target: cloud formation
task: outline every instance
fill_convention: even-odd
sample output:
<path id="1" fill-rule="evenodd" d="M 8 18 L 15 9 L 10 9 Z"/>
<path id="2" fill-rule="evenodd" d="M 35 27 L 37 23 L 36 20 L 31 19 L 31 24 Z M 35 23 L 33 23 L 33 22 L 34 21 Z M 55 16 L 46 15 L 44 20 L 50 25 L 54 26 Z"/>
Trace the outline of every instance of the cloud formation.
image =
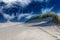
<path id="1" fill-rule="evenodd" d="M 60 5 L 57 4 L 60 4 L 60 1 L 58 0 L 59 1 L 53 0 L 3 0 L 3 2 L 0 2 L 0 10 L 1 14 L 0 14 L 1 15 L 5 18 L 3 19 L 7 19 L 12 20 L 13 18 L 13 22 L 15 19 L 15 21 L 19 21 L 24 19 L 25 20 L 30 18 L 34 15 L 37 14 L 44 13 L 52 11 L 55 12 L 60 11 L 59 7 L 60 9 Z M 1 17 L 2 16 L 0 16 L 0 17 Z"/>

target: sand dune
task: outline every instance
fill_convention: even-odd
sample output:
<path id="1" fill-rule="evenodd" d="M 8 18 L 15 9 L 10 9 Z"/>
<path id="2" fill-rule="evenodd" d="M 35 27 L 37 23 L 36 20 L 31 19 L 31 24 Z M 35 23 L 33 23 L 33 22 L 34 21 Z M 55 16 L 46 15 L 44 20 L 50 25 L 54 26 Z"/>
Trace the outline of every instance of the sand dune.
<path id="1" fill-rule="evenodd" d="M 60 28 L 59 30 L 58 27 L 56 25 L 52 26 L 43 26 L 45 27 L 39 26 L 33 26 L 31 25 L 40 24 L 38 23 L 32 23 L 28 24 L 18 23 L 6 22 L 8 23 L 0 23 L 0 40 L 60 40 L 60 30 L 59 32 Z M 42 21 L 42 23 L 43 23 L 43 22 Z"/>

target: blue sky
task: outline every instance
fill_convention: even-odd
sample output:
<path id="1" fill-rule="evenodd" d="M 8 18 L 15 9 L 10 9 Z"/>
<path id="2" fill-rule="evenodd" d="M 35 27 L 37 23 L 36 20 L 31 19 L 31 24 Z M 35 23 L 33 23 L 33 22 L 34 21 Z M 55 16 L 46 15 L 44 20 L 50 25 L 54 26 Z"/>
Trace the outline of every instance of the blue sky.
<path id="1" fill-rule="evenodd" d="M 0 2 L 0 15 L 3 15 L 1 16 L 0 17 L 0 22 L 2 19 L 3 22 L 8 20 L 13 21 L 18 21 L 18 22 L 22 20 L 24 21 L 32 17 L 33 16 L 37 15 L 38 14 L 45 13 L 51 11 L 58 13 L 56 14 L 60 13 L 60 7 L 59 3 L 60 5 L 60 0 L 17 0 L 19 1 L 15 0 L 1 0 L 4 2 Z"/>
<path id="2" fill-rule="evenodd" d="M 36 13 L 42 12 L 41 11 L 41 9 L 51 9 L 52 7 L 54 8 L 50 11 L 59 12 L 60 11 L 59 7 L 60 9 L 60 5 L 58 4 L 60 4 L 60 0 L 32 0 L 34 1 L 30 0 L 3 0 L 4 2 L 8 4 L 8 5 L 13 3 L 17 1 L 21 2 L 20 3 L 20 6 L 25 8 L 22 8 L 24 13 L 27 13 L 33 11 Z"/>

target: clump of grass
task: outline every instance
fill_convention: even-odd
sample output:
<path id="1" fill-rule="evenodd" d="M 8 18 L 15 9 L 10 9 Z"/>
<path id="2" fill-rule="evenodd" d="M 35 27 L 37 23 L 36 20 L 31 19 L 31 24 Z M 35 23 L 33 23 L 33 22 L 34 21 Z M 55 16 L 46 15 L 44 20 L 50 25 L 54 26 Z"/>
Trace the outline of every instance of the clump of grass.
<path id="1" fill-rule="evenodd" d="M 53 19 L 48 22 L 51 22 L 56 23 L 59 27 L 60 23 L 60 15 L 59 17 L 56 13 L 52 12 L 48 12 L 46 13 L 40 14 L 36 16 L 31 18 L 32 19 L 30 19 L 25 22 L 31 22 L 33 20 L 37 19 L 50 17 L 53 18 Z"/>

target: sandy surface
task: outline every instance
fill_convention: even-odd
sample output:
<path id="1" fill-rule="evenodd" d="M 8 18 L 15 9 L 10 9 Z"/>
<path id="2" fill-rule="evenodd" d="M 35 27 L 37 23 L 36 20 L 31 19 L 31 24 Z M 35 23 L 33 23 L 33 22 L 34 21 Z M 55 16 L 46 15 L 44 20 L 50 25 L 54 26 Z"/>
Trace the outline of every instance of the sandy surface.
<path id="1" fill-rule="evenodd" d="M 45 27 L 39 26 L 33 26 L 31 25 L 35 24 L 33 25 L 38 24 L 40 23 L 34 23 L 28 24 L 16 23 L 8 22 L 6 23 L 0 23 L 0 40 L 60 40 L 60 30 L 59 32 L 60 28 L 59 30 L 58 28 L 55 24 L 55 26 L 43 26 Z"/>

